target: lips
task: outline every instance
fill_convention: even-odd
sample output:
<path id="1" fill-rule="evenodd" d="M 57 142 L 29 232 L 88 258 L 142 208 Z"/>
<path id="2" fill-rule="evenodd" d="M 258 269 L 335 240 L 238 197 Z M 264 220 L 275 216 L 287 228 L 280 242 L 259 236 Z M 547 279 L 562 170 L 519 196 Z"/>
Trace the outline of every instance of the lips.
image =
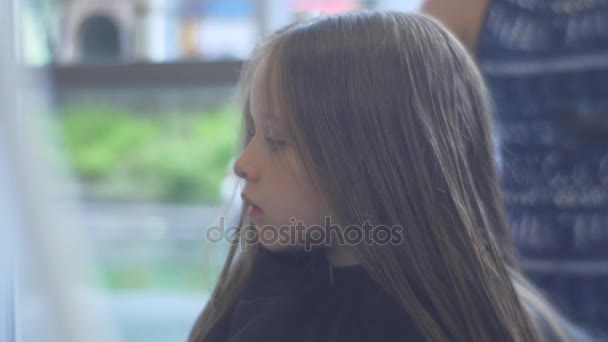
<path id="1" fill-rule="evenodd" d="M 246 195 L 243 193 L 241 193 L 241 197 L 245 203 L 251 206 L 250 211 L 249 209 L 250 216 L 260 216 L 263 212 L 263 210 L 254 202 Z"/>
<path id="2" fill-rule="evenodd" d="M 263 215 L 263 211 L 259 208 L 255 206 L 251 206 L 248 213 L 250 217 L 250 218 L 255 219 L 259 218 Z"/>

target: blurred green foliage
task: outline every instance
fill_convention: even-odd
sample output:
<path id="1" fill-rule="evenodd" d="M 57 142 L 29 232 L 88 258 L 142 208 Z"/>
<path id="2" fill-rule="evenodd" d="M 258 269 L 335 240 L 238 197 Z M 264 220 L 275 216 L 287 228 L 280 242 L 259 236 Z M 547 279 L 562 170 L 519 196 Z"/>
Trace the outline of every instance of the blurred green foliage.
<path id="1" fill-rule="evenodd" d="M 58 118 L 60 129 L 68 156 L 78 176 L 83 182 L 87 196 L 103 200 L 146 201 L 215 204 L 220 201 L 220 183 L 228 171 L 228 164 L 235 154 L 240 126 L 240 117 L 236 106 L 227 106 L 215 110 L 197 113 L 170 113 L 163 115 L 147 115 L 110 107 L 73 107 L 62 110 Z"/>
<path id="2" fill-rule="evenodd" d="M 156 289 L 190 291 L 212 291 L 221 270 L 221 264 L 219 261 L 216 266 L 204 265 L 204 267 L 176 267 L 176 265 L 155 265 L 152 267 L 108 267 L 102 268 L 101 277 L 101 284 L 106 288 L 114 290 L 143 289 Z"/>

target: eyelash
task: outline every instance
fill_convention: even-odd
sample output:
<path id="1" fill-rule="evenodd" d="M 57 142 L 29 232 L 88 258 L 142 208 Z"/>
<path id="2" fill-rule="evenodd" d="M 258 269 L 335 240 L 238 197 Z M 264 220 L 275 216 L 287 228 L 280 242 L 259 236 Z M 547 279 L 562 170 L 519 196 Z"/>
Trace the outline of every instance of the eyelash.
<path id="1" fill-rule="evenodd" d="M 253 138 L 255 134 L 256 133 L 254 128 L 252 128 L 248 130 L 246 134 L 247 135 L 247 139 L 249 140 Z"/>
<path id="2" fill-rule="evenodd" d="M 265 138 L 266 143 L 270 146 L 271 150 L 274 152 L 278 151 L 285 143 L 284 141 L 278 140 L 272 138 L 266 137 L 268 138 Z"/>
<path id="3" fill-rule="evenodd" d="M 270 149 L 274 152 L 278 151 L 281 147 L 285 145 L 286 142 L 268 137 L 265 137 L 265 142 L 269 145 Z M 250 140 L 255 136 L 256 132 L 254 128 L 252 128 L 247 132 L 247 136 L 248 140 Z"/>

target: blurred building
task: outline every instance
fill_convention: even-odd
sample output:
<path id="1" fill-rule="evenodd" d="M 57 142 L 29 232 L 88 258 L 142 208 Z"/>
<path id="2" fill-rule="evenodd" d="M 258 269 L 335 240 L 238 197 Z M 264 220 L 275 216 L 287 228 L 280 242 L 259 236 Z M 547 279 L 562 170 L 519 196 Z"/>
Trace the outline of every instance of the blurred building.
<path id="1" fill-rule="evenodd" d="M 59 61 L 65 63 L 92 62 L 116 62 L 133 61 L 160 62 L 181 59 L 244 59 L 250 51 L 256 38 L 254 1 L 246 0 L 186 0 L 182 1 L 164 0 L 62 0 L 58 14 L 61 25 L 57 55 Z"/>
<path id="2" fill-rule="evenodd" d="M 127 61 L 160 62 L 182 60 L 242 60 L 248 56 L 258 38 L 291 22 L 323 14 L 332 14 L 362 8 L 371 8 L 411 10 L 417 7 L 421 0 L 201 0 L 56 0 L 56 19 L 59 23 L 54 54 L 59 63 L 118 63 Z"/>

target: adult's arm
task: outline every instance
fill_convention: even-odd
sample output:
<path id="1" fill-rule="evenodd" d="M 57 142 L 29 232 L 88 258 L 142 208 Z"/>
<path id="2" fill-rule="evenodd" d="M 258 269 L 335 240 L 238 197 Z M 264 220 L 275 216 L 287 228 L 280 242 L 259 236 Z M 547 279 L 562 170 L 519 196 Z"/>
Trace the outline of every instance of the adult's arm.
<path id="1" fill-rule="evenodd" d="M 484 19 L 487 6 L 490 0 L 425 0 L 422 8 L 422 12 L 437 19 L 451 31 L 465 46 L 474 55 L 480 29 Z"/>

